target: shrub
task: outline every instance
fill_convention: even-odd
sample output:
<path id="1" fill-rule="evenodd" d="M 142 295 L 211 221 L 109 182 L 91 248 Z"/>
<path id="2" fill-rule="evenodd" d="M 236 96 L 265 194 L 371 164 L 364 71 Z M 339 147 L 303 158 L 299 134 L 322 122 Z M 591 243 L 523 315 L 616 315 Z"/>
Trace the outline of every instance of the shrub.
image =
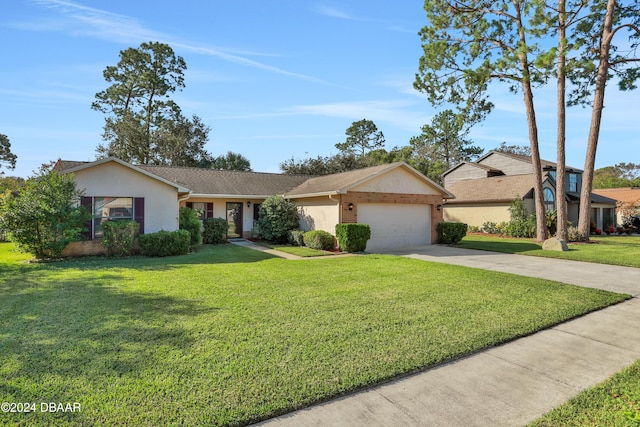
<path id="1" fill-rule="evenodd" d="M 163 231 L 139 236 L 139 242 L 141 254 L 145 256 L 158 257 L 187 254 L 189 252 L 191 237 L 188 231 L 184 230 L 178 230 L 173 232 Z"/>
<path id="2" fill-rule="evenodd" d="M 569 241 L 574 242 L 582 241 L 586 240 L 584 235 L 582 235 L 577 227 L 572 226 L 567 229 L 568 239 Z"/>
<path id="3" fill-rule="evenodd" d="M 82 192 L 76 189 L 73 174 L 61 174 L 43 165 L 38 176 L 30 178 L 16 196 L 8 192 L 0 196 L 0 229 L 9 232 L 9 236 L 19 249 L 32 253 L 37 259 L 55 258 L 59 257 L 65 247 L 71 242 L 81 238 L 81 233 L 86 230 L 86 224 L 91 220 L 91 214 L 85 207 L 79 205 Z"/>
<path id="4" fill-rule="evenodd" d="M 322 250 L 330 250 L 334 248 L 334 240 L 333 236 L 329 233 L 325 231 L 321 230 L 313 230 L 305 233 L 303 238 L 305 246 L 313 249 Z"/>
<path id="5" fill-rule="evenodd" d="M 498 232 L 497 224 L 494 222 L 485 222 L 482 226 L 482 230 L 484 233 L 493 234 L 497 234 Z"/>
<path id="6" fill-rule="evenodd" d="M 140 226 L 138 222 L 131 220 L 124 220 L 120 221 L 103 221 L 102 223 L 103 235 L 102 244 L 107 250 L 108 256 L 126 256 L 131 254 Z"/>
<path id="7" fill-rule="evenodd" d="M 305 231 L 297 229 L 295 230 L 290 230 L 287 235 L 288 241 L 291 245 L 298 246 L 304 246 L 304 237 Z"/>
<path id="8" fill-rule="evenodd" d="M 204 228 L 203 239 L 204 243 L 209 244 L 218 244 L 226 242 L 226 236 L 228 229 L 228 221 L 222 218 L 207 218 L 204 222 Z"/>
<path id="9" fill-rule="evenodd" d="M 342 250 L 346 252 L 360 252 L 365 251 L 367 242 L 371 236 L 370 226 L 367 224 L 361 224 L 349 223 L 347 224 L 337 224 L 335 228 L 338 241 Z"/>
<path id="10" fill-rule="evenodd" d="M 469 226 L 468 229 L 469 233 L 470 232 L 476 233 L 480 231 L 480 227 L 478 226 Z"/>
<path id="11" fill-rule="evenodd" d="M 289 231 L 299 227 L 299 215 L 297 205 L 293 202 L 284 198 L 283 196 L 270 196 L 260 206 L 258 223 L 259 235 L 258 237 L 271 242 L 278 243 L 283 243 L 287 241 L 287 235 Z"/>
<path id="12" fill-rule="evenodd" d="M 192 245 L 200 245 L 202 242 L 202 224 L 200 220 L 197 212 L 190 208 L 182 207 L 179 212 L 179 229 L 188 231 L 190 236 L 190 241 Z"/>
<path id="13" fill-rule="evenodd" d="M 445 244 L 455 244 L 459 243 L 466 234 L 467 230 L 467 224 L 462 223 L 446 222 L 439 222 L 436 228 L 438 235 L 438 243 Z"/>
<path id="14" fill-rule="evenodd" d="M 496 234 L 503 236 L 507 234 L 507 230 L 508 224 L 507 222 L 501 222 L 496 225 Z"/>

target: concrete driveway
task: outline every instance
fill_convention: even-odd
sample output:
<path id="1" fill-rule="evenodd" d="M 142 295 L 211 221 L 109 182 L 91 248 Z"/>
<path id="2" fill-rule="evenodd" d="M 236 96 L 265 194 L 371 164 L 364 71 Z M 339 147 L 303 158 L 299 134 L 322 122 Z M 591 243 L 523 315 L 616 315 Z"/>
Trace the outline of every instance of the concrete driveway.
<path id="1" fill-rule="evenodd" d="M 435 245 L 389 253 L 429 261 L 440 262 L 554 280 L 572 284 L 630 294 L 635 298 L 500 346 L 487 349 L 474 355 L 372 388 L 263 422 L 264 426 L 524 426 L 585 389 L 596 385 L 640 358 L 640 269 L 461 249 L 453 247 Z"/>

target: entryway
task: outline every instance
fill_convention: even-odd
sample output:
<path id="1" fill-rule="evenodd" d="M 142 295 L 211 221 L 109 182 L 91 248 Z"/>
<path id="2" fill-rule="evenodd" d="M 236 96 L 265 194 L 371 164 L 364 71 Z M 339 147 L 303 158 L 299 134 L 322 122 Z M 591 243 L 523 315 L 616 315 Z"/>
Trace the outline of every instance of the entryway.
<path id="1" fill-rule="evenodd" d="M 235 238 L 242 237 L 243 229 L 242 225 L 243 221 L 243 217 L 242 213 L 243 209 L 243 204 L 239 202 L 226 202 L 226 218 L 228 225 L 227 238 Z"/>

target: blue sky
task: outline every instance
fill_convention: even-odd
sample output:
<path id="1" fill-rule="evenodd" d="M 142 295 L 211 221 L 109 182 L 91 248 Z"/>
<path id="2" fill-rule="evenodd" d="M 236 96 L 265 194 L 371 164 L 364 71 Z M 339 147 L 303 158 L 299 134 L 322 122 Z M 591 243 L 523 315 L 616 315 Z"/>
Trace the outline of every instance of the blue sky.
<path id="1" fill-rule="evenodd" d="M 208 151 L 218 156 L 230 150 L 246 155 L 255 171 L 279 172 L 278 164 L 292 157 L 298 159 L 336 153 L 335 144 L 343 141 L 350 123 L 364 118 L 373 120 L 386 137 L 387 148 L 406 145 L 437 112 L 412 86 L 422 50 L 417 32 L 426 22 L 421 0 L 354 0 L 327 2 L 284 0 L 266 2 L 252 1 L 176 1 L 14 0 L 0 4 L 0 37 L 3 41 L 0 75 L 0 132 L 7 135 L 18 158 L 17 169 L 7 174 L 27 177 L 42 164 L 60 158 L 71 160 L 93 160 L 101 137 L 104 115 L 89 108 L 96 93 L 109 86 L 101 74 L 106 66 L 117 64 L 120 51 L 147 41 L 167 42 L 186 62 L 185 89 L 173 97 L 187 115 L 198 114 L 211 129 Z M 640 163 L 638 92 L 621 93 L 609 85 L 596 168 L 623 162 Z M 503 142 L 528 146 L 527 127 L 521 95 L 509 93 L 505 87 L 492 86 L 491 98 L 497 107 L 486 122 L 473 128 L 471 139 L 488 151 Z M 555 161 L 555 82 L 535 93 L 539 124 L 542 158 Z M 566 163 L 582 169 L 590 117 L 589 109 L 574 107 L 569 110 Z"/>

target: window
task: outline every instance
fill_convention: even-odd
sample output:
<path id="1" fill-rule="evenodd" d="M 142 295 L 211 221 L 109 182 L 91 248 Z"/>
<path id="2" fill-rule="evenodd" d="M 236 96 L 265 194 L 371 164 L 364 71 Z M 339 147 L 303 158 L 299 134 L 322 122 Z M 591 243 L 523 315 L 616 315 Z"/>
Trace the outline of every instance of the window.
<path id="1" fill-rule="evenodd" d="M 198 215 L 199 219 L 202 221 L 204 221 L 206 213 L 206 204 L 203 202 L 193 202 L 191 209 L 195 211 Z"/>
<path id="2" fill-rule="evenodd" d="M 102 222 L 108 220 L 134 220 L 133 207 L 133 198 L 129 197 L 95 197 L 93 203 L 93 234 L 95 238 L 103 237 Z"/>
<path id="3" fill-rule="evenodd" d="M 578 178 L 577 174 L 573 173 L 570 173 L 569 176 L 569 192 L 576 192 L 579 190 L 577 189 L 578 183 Z"/>
<path id="4" fill-rule="evenodd" d="M 550 188 L 544 188 L 543 193 L 544 203 L 545 207 L 545 211 L 548 212 L 555 210 L 555 196 L 553 192 Z"/>
<path id="5" fill-rule="evenodd" d="M 553 170 L 549 171 L 550 176 L 555 180 L 557 179 L 556 170 Z"/>

